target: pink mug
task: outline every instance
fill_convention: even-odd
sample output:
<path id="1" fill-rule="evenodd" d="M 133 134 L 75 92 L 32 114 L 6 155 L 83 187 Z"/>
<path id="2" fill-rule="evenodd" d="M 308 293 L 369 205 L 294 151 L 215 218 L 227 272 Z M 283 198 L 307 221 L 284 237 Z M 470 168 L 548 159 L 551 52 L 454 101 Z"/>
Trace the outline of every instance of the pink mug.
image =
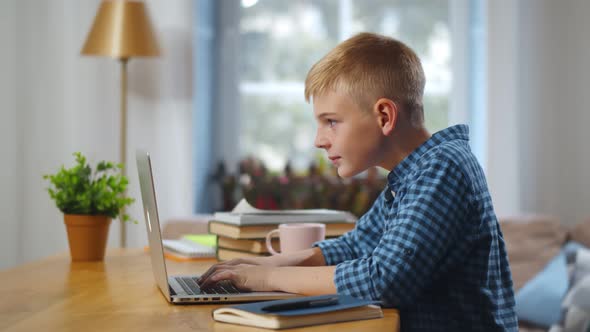
<path id="1" fill-rule="evenodd" d="M 287 253 L 301 250 L 311 248 L 314 243 L 325 239 L 325 225 L 320 223 L 301 223 L 297 224 L 280 224 L 278 229 L 270 231 L 266 236 L 266 246 L 270 253 L 274 255 L 280 254 L 272 248 L 271 239 L 274 233 L 279 233 L 280 245 L 281 253 Z"/>

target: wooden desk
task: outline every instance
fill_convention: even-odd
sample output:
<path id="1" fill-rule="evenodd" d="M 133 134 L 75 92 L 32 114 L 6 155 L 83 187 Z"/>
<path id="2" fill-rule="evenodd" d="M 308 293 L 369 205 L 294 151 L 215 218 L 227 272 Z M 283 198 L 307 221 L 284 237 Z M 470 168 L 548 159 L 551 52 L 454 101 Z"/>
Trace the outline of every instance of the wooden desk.
<path id="1" fill-rule="evenodd" d="M 67 253 L 5 271 L 0 271 L 0 330 L 7 331 L 158 331 L 269 331 L 265 330 L 215 322 L 211 317 L 211 311 L 220 305 L 186 305 L 182 306 L 168 304 L 155 285 L 148 255 L 137 249 L 131 250 L 109 250 L 104 262 L 71 263 Z M 327 331 L 336 329 L 340 332 L 351 331 L 397 331 L 399 324 L 398 311 L 391 309 L 385 309 L 383 319 L 350 322 L 309 327 L 288 331 Z M 172 274 L 201 274 L 215 261 L 210 260 L 196 263 L 178 263 L 167 260 L 168 271 Z"/>

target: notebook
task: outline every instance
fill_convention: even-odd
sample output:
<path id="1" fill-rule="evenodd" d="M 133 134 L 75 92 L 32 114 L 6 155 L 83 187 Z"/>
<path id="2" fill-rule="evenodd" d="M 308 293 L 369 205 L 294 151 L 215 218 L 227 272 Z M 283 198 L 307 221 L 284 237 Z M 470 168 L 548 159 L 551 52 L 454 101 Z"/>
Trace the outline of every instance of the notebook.
<path id="1" fill-rule="evenodd" d="M 208 257 L 212 258 L 216 256 L 216 248 L 213 246 L 209 246 L 194 242 L 189 239 L 185 238 L 179 239 L 163 239 L 162 243 L 165 249 L 173 253 L 181 255 L 188 258 L 203 258 Z"/>
<path id="2" fill-rule="evenodd" d="M 359 320 L 382 318 L 383 313 L 377 301 L 363 300 L 345 295 L 321 295 L 323 296 L 303 297 L 291 299 L 237 305 L 215 309 L 212 316 L 216 321 L 228 323 L 273 329 L 280 329 L 323 324 Z M 335 304 L 316 306 L 304 305 L 297 309 L 288 309 L 276 311 L 268 311 L 267 308 L 274 306 L 279 306 L 315 303 L 328 300 L 335 297 L 337 300 Z"/>

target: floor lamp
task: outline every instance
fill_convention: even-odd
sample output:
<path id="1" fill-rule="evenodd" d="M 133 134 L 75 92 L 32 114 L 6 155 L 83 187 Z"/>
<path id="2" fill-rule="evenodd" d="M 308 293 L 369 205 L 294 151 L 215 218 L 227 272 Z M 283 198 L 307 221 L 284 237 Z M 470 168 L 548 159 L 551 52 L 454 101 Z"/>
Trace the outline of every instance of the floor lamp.
<path id="1" fill-rule="evenodd" d="M 81 52 L 82 55 L 107 56 L 118 59 L 121 64 L 121 98 L 120 105 L 121 109 L 120 138 L 120 161 L 123 165 L 123 174 L 126 175 L 127 133 L 127 63 L 131 57 L 142 56 L 159 56 L 159 48 L 144 3 L 140 1 L 124 0 L 104 0 L 101 4 Z M 121 247 L 126 247 L 126 224 L 121 220 L 120 225 L 120 241 Z"/>

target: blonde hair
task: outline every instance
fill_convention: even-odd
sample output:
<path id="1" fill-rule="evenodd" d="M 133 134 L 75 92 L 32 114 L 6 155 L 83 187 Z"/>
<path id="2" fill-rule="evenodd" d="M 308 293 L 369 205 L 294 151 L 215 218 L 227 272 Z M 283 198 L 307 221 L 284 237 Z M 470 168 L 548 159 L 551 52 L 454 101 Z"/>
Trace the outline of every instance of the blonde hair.
<path id="1" fill-rule="evenodd" d="M 403 43 L 395 39 L 371 33 L 360 33 L 344 41 L 338 45 L 313 66 L 308 73 L 305 83 L 305 98 L 308 103 L 313 96 L 319 96 L 331 91 L 338 91 L 347 94 L 362 109 L 370 109 L 379 98 L 387 98 L 392 100 L 408 113 L 411 124 L 416 127 L 422 127 L 424 120 L 422 99 L 424 90 L 425 80 L 423 69 L 420 61 L 415 52 Z"/>

